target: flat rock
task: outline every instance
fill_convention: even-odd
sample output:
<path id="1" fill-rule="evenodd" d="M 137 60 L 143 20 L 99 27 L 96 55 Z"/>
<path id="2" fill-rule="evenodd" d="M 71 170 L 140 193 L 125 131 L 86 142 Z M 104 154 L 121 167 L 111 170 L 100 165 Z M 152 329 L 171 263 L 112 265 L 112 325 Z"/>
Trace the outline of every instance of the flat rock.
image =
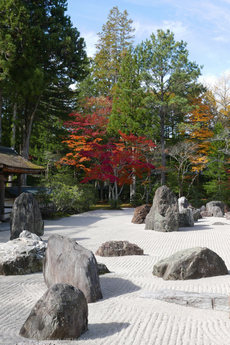
<path id="1" fill-rule="evenodd" d="M 20 275 L 32 273 L 42 271 L 46 248 L 47 244 L 41 240 L 41 238 L 36 235 L 25 230 L 21 232 L 19 238 L 0 244 L 0 275 Z"/>
<path id="2" fill-rule="evenodd" d="M 167 289 L 161 290 L 150 292 L 143 292 L 140 297 L 155 299 L 164 301 L 169 303 L 173 303 L 185 306 L 193 307 L 203 309 L 209 309 L 227 312 L 229 312 L 229 296 L 227 295 L 215 293 L 203 293 L 189 292 Z"/>
<path id="3" fill-rule="evenodd" d="M 127 241 L 107 241 L 101 245 L 95 253 L 95 255 L 97 255 L 107 257 L 121 256 L 132 255 L 143 255 L 143 249 L 142 249 L 135 244 L 133 244 Z"/>
<path id="4" fill-rule="evenodd" d="M 96 259 L 93 253 L 87 249 L 76 243 L 76 241 L 67 237 L 58 235 L 53 235 L 49 237 L 44 263 L 43 272 L 45 282 L 48 288 L 57 283 L 64 283 L 72 285 L 81 290 L 84 294 L 88 303 L 95 302 L 102 297 Z"/>
<path id="5" fill-rule="evenodd" d="M 29 316 L 23 325 L 20 331 L 20 335 L 27 338 L 40 340 L 53 339 L 75 339 L 87 331 L 88 323 L 88 308 L 86 299 L 82 291 L 68 284 L 54 284 L 38 301 L 33 308 Z"/>
<path id="6" fill-rule="evenodd" d="M 196 247 L 187 249 L 177 252 L 169 257 L 162 260 L 155 264 L 153 268 L 153 275 L 160 277 L 166 280 L 182 280 L 202 278 L 228 274 L 228 270 L 223 260 L 216 253 L 209 249 L 200 247 Z"/>

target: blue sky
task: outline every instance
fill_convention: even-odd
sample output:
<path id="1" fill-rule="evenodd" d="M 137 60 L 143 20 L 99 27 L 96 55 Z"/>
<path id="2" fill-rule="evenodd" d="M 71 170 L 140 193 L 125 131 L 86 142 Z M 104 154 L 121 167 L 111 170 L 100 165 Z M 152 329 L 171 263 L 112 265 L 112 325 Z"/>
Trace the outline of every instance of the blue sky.
<path id="1" fill-rule="evenodd" d="M 88 56 L 92 56 L 95 52 L 95 45 L 98 39 L 98 32 L 102 32 L 102 25 L 106 23 L 109 12 L 114 6 L 118 6 L 120 12 L 127 10 L 129 15 L 128 18 L 133 20 L 133 28 L 135 28 L 135 45 L 150 37 L 151 33 L 156 33 L 157 29 L 170 30 L 175 34 L 175 39 L 178 41 L 182 40 L 186 42 L 190 61 L 194 61 L 199 65 L 203 65 L 202 74 L 205 81 L 209 83 L 226 71 L 230 71 L 230 0 L 142 0 L 120 0 L 116 1 L 110 0 L 67 0 L 68 4 L 68 9 L 67 13 L 70 17 L 74 27 L 76 27 L 86 42 Z"/>

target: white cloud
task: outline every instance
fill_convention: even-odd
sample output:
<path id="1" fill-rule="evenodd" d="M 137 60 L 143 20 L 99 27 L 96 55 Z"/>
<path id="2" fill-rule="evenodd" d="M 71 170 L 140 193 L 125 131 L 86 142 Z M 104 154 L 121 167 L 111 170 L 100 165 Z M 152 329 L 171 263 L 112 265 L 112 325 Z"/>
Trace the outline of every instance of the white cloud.
<path id="1" fill-rule="evenodd" d="M 85 38 L 84 39 L 86 43 L 86 49 L 88 58 L 89 57 L 93 57 L 94 53 L 95 55 L 96 49 L 95 44 L 96 44 L 98 40 L 98 36 L 95 32 L 91 31 L 89 32 L 83 32 L 82 31 L 81 36 Z"/>
<path id="2" fill-rule="evenodd" d="M 133 27 L 135 27 L 135 37 L 138 39 L 143 37 L 143 39 L 149 38 L 149 36 L 153 33 L 157 33 L 155 32 L 159 29 L 163 29 L 161 30 L 165 31 L 168 29 L 176 35 L 181 36 L 183 35 L 183 38 L 187 33 L 188 35 L 188 30 L 186 25 L 185 25 L 180 21 L 165 21 L 167 20 L 163 21 L 157 25 L 156 24 L 152 25 L 146 25 L 146 23 L 142 23 L 139 21 L 133 23 Z"/>
<path id="3" fill-rule="evenodd" d="M 229 42 L 229 39 L 223 35 L 220 36 L 216 37 L 215 36 L 214 40 L 220 42 Z"/>
<path id="4" fill-rule="evenodd" d="M 199 82 L 201 82 L 205 87 L 210 88 L 214 86 L 218 78 L 219 77 L 213 74 L 214 75 L 209 74 L 211 75 L 207 75 L 201 76 L 199 78 Z"/>

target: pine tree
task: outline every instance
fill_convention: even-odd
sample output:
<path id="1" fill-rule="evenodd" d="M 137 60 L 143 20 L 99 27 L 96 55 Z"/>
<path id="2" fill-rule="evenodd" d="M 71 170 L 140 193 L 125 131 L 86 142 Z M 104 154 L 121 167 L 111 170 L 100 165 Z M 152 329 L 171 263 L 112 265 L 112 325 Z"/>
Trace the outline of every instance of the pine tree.
<path id="1" fill-rule="evenodd" d="M 100 93 L 106 96 L 110 94 L 110 91 L 114 84 L 118 81 L 119 73 L 122 61 L 124 54 L 128 49 L 131 44 L 134 37 L 131 33 L 135 30 L 131 26 L 133 21 L 130 19 L 128 19 L 128 14 L 126 10 L 123 13 L 119 11 L 118 7 L 114 6 L 110 11 L 107 22 L 102 26 L 102 32 L 98 33 L 99 37 L 99 41 L 96 45 L 97 50 L 94 59 L 95 65 L 94 74 L 94 78 L 96 78 L 98 87 L 100 91 Z"/>
<path id="2" fill-rule="evenodd" d="M 188 51 L 184 42 L 175 42 L 174 38 L 174 34 L 169 31 L 158 30 L 156 37 L 153 33 L 149 39 L 142 43 L 138 48 L 142 61 L 143 71 L 142 76 L 147 96 L 146 100 L 152 112 L 153 117 L 158 117 L 158 125 L 160 129 L 161 161 L 164 169 L 166 165 L 165 146 L 166 126 L 170 123 L 169 118 L 179 114 L 184 115 L 189 109 L 189 103 L 191 95 L 194 95 L 201 91 L 202 87 L 196 82 L 201 72 L 199 67 L 196 63 L 188 61 Z M 161 176 L 161 183 L 165 185 L 165 171 L 163 168 Z M 168 128 L 168 135 L 173 136 L 172 129 Z M 180 122 L 183 116 L 177 120 Z"/>

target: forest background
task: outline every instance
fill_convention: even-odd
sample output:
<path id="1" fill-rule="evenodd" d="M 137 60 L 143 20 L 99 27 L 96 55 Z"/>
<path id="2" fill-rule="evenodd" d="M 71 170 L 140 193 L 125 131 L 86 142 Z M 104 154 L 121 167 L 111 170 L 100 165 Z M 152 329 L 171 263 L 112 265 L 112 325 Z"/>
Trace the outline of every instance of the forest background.
<path id="1" fill-rule="evenodd" d="M 65 14 L 67 7 L 67 0 L 0 0 L 0 145 L 14 148 L 25 158 L 45 167 L 44 177 L 24 176 L 24 184 L 48 188 L 47 203 L 52 199 L 58 211 L 82 211 L 98 201 L 108 201 L 112 207 L 118 207 L 122 201 L 135 206 L 152 201 L 156 188 L 165 183 L 179 196 L 185 196 L 197 208 L 207 201 L 216 199 L 229 203 L 230 194 L 229 173 L 230 77 L 228 73 L 221 75 L 213 86 L 207 87 L 199 82 L 203 67 L 190 61 L 186 41 L 175 41 L 173 32 L 160 30 L 134 47 L 134 28 L 127 12 L 120 12 L 117 6 L 111 9 L 96 42 L 96 52 L 93 58 L 87 57 L 84 39 L 72 24 L 69 16 Z"/>

